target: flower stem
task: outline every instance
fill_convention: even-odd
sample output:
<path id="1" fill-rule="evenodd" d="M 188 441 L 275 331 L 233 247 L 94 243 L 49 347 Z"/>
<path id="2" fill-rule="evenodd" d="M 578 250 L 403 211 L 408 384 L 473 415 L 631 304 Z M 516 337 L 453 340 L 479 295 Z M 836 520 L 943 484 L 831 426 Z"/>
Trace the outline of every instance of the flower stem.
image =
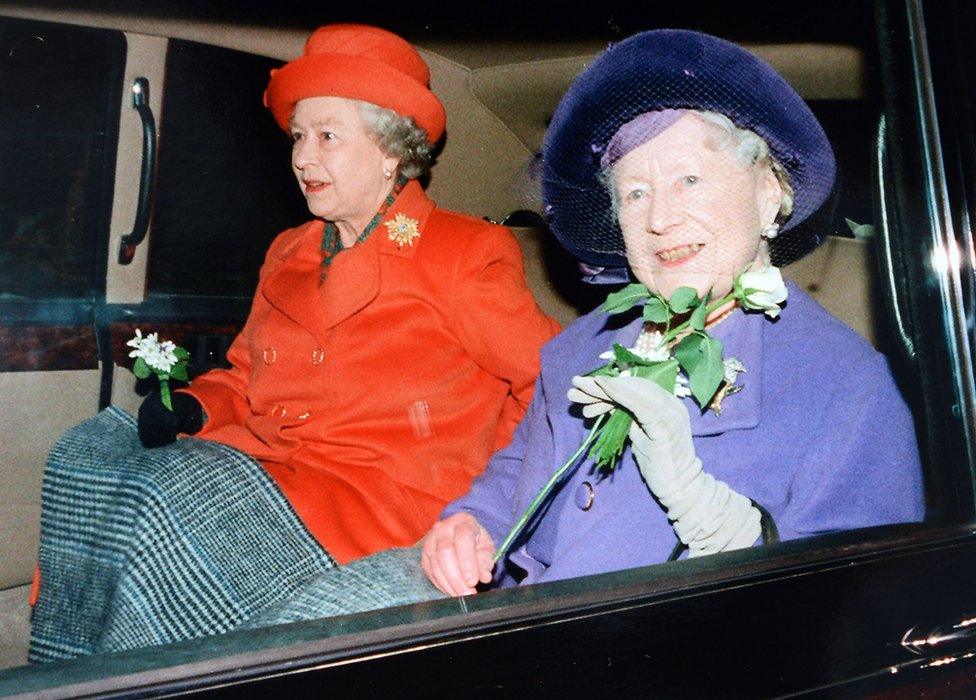
<path id="1" fill-rule="evenodd" d="M 612 472 L 623 451 L 633 419 L 627 411 L 616 408 L 610 412 L 609 418 L 600 430 L 593 444 L 589 457 L 593 460 L 598 471 Z"/>
<path id="2" fill-rule="evenodd" d="M 690 326 L 690 320 L 687 320 L 675 327 L 667 329 L 661 340 L 665 345 L 675 339 Z M 730 292 L 729 294 L 711 303 L 706 305 L 706 318 L 715 311 L 731 301 L 735 298 L 734 292 Z"/>
<path id="3" fill-rule="evenodd" d="M 734 291 L 725 296 L 706 305 L 706 318 L 715 311 L 736 298 Z"/>
<path id="4" fill-rule="evenodd" d="M 167 409 L 173 411 L 170 388 L 169 385 L 168 378 L 159 375 L 160 393 L 162 402 Z"/>
<path id="5" fill-rule="evenodd" d="M 574 465 L 587 446 L 591 443 L 599 429 L 606 419 L 607 413 L 597 419 L 587 436 L 579 447 L 567 461 L 553 474 L 545 485 L 535 497 L 509 532 L 493 556 L 493 563 L 497 563 L 506 553 L 526 525 L 549 495 L 554 487 L 561 479 L 570 467 Z"/>

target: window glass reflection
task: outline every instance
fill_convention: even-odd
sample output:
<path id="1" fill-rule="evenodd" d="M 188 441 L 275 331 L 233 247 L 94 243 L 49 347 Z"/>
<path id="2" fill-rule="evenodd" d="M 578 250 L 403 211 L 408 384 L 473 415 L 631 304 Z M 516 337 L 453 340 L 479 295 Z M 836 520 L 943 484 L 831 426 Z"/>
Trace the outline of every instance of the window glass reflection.
<path id="1" fill-rule="evenodd" d="M 18 22 L 0 22 L 0 175 L 0 298 L 31 299 L 90 297 L 103 283 L 95 277 L 110 210 L 119 77 L 124 60 L 124 41 L 119 33 Z"/>
<path id="2" fill-rule="evenodd" d="M 281 231 L 311 218 L 289 167 L 291 145 L 260 101 L 271 69 L 281 65 L 279 61 L 236 51 L 173 39 L 170 44 L 167 62 L 155 205 L 150 245 L 149 292 L 155 294 L 250 297 L 253 293 L 258 271 L 269 242 Z"/>

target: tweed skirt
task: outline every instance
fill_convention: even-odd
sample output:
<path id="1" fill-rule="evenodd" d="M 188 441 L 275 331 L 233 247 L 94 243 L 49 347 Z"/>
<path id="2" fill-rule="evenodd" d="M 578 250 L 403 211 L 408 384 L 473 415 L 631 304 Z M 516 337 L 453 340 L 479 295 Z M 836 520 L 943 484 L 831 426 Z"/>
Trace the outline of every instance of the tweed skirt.
<path id="1" fill-rule="evenodd" d="M 259 462 L 232 448 L 206 440 L 182 439 L 167 447 L 148 450 L 140 445 L 134 418 L 112 406 L 63 435 L 50 454 L 43 482 L 40 556 L 41 586 L 32 622 L 30 660 L 41 661 L 160 644 L 231 630 L 262 609 L 287 599 L 313 577 L 337 566 L 331 556 L 313 539 Z"/>

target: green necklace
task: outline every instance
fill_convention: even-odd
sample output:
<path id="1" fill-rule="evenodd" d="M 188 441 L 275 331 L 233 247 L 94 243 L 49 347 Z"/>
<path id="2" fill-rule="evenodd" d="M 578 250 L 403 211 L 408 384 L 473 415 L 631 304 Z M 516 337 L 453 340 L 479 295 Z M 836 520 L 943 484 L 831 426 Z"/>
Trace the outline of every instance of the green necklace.
<path id="1" fill-rule="evenodd" d="M 335 258 L 344 248 L 337 226 L 332 222 L 327 221 L 325 225 L 322 242 L 320 249 L 323 256 L 320 275 L 320 285 L 324 280 L 329 267 Z M 375 216 L 371 220 L 358 237 L 354 245 L 364 242 L 372 233 L 407 182 L 407 178 L 400 176 L 389 194 Z"/>

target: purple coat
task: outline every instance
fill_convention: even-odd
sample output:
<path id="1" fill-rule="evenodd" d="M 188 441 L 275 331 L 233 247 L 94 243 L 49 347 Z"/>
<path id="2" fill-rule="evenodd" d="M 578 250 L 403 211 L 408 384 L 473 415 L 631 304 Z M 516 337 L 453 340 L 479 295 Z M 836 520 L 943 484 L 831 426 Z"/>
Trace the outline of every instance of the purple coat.
<path id="1" fill-rule="evenodd" d="M 721 416 L 700 411 L 690 398 L 686 399 L 697 453 L 707 471 L 765 507 L 772 514 L 783 540 L 874 525 L 922 520 L 924 509 L 921 470 L 911 414 L 897 390 L 883 356 L 794 285 L 789 284 L 789 300 L 779 319 L 772 322 L 760 313 L 736 313 L 713 329 L 712 335 L 724 342 L 725 357 L 736 356 L 747 369 L 738 379 L 745 389 L 725 399 Z M 526 571 L 525 584 L 665 562 L 677 539 L 661 507 L 650 494 L 628 448 L 613 476 L 600 480 L 585 462 L 558 492 L 531 537 L 509 555 L 509 566 L 496 568 L 496 584 L 515 585 L 510 564 Z M 545 346 L 534 399 L 508 447 L 495 454 L 468 494 L 448 505 L 442 517 L 461 511 L 471 512 L 499 543 L 551 474 L 575 451 L 587 433 L 587 425 L 565 396 L 573 377 L 605 363 L 598 357 L 616 342 L 631 348 L 641 327 L 639 317 L 624 326 L 598 310 L 581 318 Z"/>

